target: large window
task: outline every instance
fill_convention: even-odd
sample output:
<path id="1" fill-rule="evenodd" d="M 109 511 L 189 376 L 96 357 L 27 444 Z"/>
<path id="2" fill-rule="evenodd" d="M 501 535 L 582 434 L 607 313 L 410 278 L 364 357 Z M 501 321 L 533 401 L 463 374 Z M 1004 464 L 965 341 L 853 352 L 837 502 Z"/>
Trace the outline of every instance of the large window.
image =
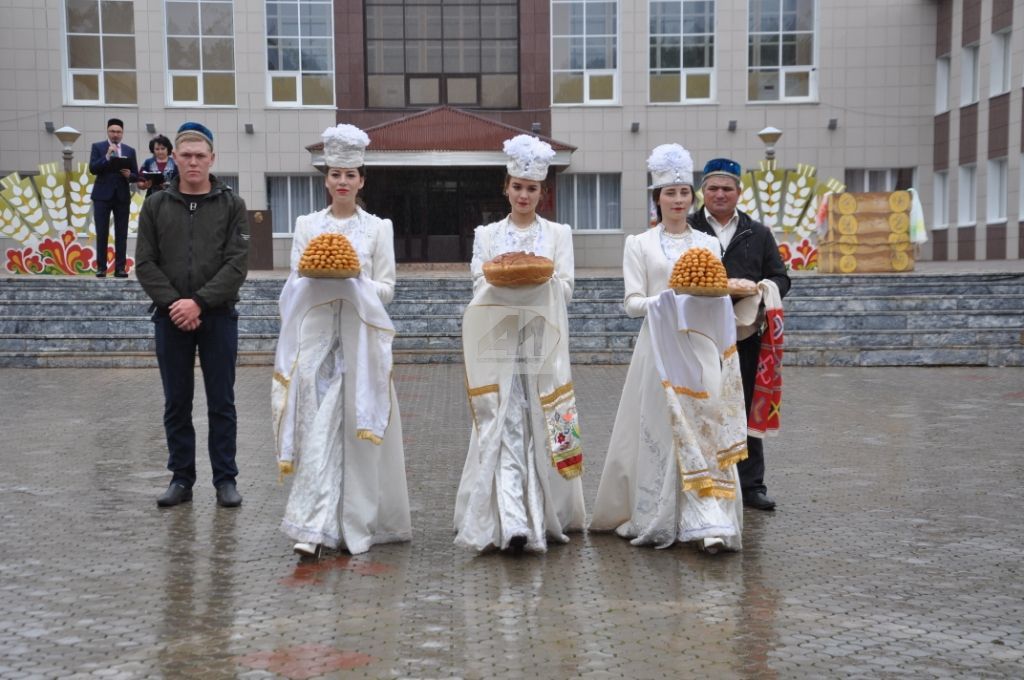
<path id="1" fill-rule="evenodd" d="M 1009 91 L 1010 87 L 1011 58 L 1010 43 L 1010 35 L 1009 31 L 992 34 L 992 42 L 989 96 L 995 96 Z"/>
<path id="2" fill-rule="evenodd" d="M 327 205 L 323 175 L 309 175 L 267 177 L 268 208 L 273 215 L 273 233 L 292 234 L 297 217 L 322 209 Z"/>
<path id="3" fill-rule="evenodd" d="M 937 114 L 945 112 L 949 110 L 950 61 L 949 57 L 941 57 L 936 60 L 935 107 L 935 111 Z"/>
<path id="4" fill-rule="evenodd" d="M 961 106 L 972 104 L 979 100 L 979 45 L 974 45 L 963 48 L 961 63 L 961 93 L 960 102 Z"/>
<path id="5" fill-rule="evenodd" d="M 960 165 L 958 181 L 958 224 L 965 226 L 974 225 L 977 219 L 976 186 L 976 165 Z"/>
<path id="6" fill-rule="evenodd" d="M 1007 221 L 1007 203 L 1008 173 L 1007 158 L 989 160 L 988 165 L 988 175 L 986 183 L 987 205 L 987 223 L 998 223 Z"/>
<path id="7" fill-rule="evenodd" d="M 651 0 L 649 4 L 650 16 L 650 54 L 649 58 L 650 78 L 650 103 L 710 102 L 714 96 L 714 35 L 715 3 L 711 0 Z"/>
<path id="8" fill-rule="evenodd" d="M 367 72 L 367 102 L 369 107 L 423 107 L 444 104 L 467 107 L 492 108 L 517 108 L 519 104 L 519 79 L 518 0 L 365 0 L 365 25 Z"/>
<path id="9" fill-rule="evenodd" d="M 815 42 L 815 0 L 749 0 L 748 33 L 748 101 L 809 101 L 817 97 L 816 47 Z"/>
<path id="10" fill-rule="evenodd" d="M 844 180 L 848 191 L 855 192 L 889 192 L 908 189 L 914 185 L 914 168 L 909 167 L 905 168 L 879 169 L 865 169 L 849 168 L 845 170 Z"/>
<path id="11" fill-rule="evenodd" d="M 934 175 L 933 214 L 933 228 L 944 228 L 948 226 L 949 222 L 949 214 L 948 171 L 938 171 Z"/>
<path id="12" fill-rule="evenodd" d="M 554 104 L 610 104 L 618 101 L 619 82 L 618 73 L 618 2 L 602 0 L 552 0 L 551 7 L 552 44 L 551 51 L 552 75 L 552 100 Z"/>
<path id="13" fill-rule="evenodd" d="M 273 106 L 334 106 L 332 0 L 266 0 L 267 74 L 268 103 Z"/>
<path id="14" fill-rule="evenodd" d="M 233 0 L 165 0 L 167 68 L 166 81 L 168 103 L 172 105 L 232 106 L 236 104 L 233 15 Z"/>
<path id="15" fill-rule="evenodd" d="M 67 102 L 77 104 L 137 104 L 136 58 L 134 20 L 134 6 L 132 0 L 65 0 L 66 64 L 65 88 Z"/>
<path id="16" fill-rule="evenodd" d="M 621 229 L 621 176 L 617 174 L 559 174 L 557 178 L 556 202 L 557 208 L 557 220 L 562 223 L 567 223 L 577 230 Z"/>

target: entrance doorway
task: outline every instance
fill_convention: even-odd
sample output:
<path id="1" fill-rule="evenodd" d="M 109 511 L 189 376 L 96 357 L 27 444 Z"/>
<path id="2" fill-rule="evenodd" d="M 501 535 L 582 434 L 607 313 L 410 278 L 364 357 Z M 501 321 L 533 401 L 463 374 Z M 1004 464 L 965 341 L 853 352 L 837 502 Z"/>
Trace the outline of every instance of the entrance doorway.
<path id="1" fill-rule="evenodd" d="M 401 262 L 468 262 L 471 258 L 474 227 L 501 219 L 508 214 L 509 206 L 502 189 L 505 173 L 504 167 L 463 167 L 455 168 L 421 167 L 369 167 L 367 171 L 367 182 L 361 193 L 370 212 L 393 221 L 394 227 L 396 261 Z"/>

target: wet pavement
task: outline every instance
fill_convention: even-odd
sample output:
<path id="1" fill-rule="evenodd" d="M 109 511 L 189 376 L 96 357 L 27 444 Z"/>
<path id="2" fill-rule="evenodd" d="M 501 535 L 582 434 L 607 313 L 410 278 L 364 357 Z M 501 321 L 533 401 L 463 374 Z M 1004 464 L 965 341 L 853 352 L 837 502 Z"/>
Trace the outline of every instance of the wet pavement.
<path id="1" fill-rule="evenodd" d="M 1024 415 L 1024 369 L 786 368 L 783 433 L 768 442 L 768 487 L 780 504 L 775 514 L 747 511 L 743 553 L 705 556 L 684 545 L 661 551 L 634 547 L 610 534 L 581 535 L 541 556 L 472 555 L 452 546 L 451 516 L 470 424 L 461 365 L 400 365 L 395 373 L 402 410 L 415 534 L 411 544 L 379 546 L 357 558 L 333 553 L 316 565 L 299 565 L 278 527 L 288 486 L 279 484 L 269 437 L 270 367 L 242 368 L 238 374 L 241 509 L 217 509 L 204 456 L 193 503 L 160 511 L 154 501 L 167 483 L 159 378 L 156 369 L 3 369 L 0 380 L 0 677 L 215 678 L 739 678 L 906 677 L 1021 678 L 1024 667 L 1024 457 L 1019 439 Z M 578 366 L 574 372 L 588 458 L 584 480 L 588 504 L 593 500 L 626 366 Z M 204 414 L 198 418 L 200 441 L 206 439 Z"/>

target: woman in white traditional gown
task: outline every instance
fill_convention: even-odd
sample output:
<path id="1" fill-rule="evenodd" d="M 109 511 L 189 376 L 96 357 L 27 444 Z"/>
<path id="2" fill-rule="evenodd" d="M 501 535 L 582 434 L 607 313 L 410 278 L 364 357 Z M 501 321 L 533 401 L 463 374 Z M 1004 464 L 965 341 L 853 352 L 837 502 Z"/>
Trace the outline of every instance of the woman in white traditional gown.
<path id="1" fill-rule="evenodd" d="M 667 286 L 674 263 L 688 248 L 702 247 L 721 257 L 719 240 L 688 227 L 687 216 L 693 200 L 693 163 L 689 153 L 677 143 L 657 147 L 647 161 L 660 223 L 642 234 L 626 236 L 623 264 L 626 315 L 645 318 L 625 381 L 590 526 L 591 530 L 613 530 L 636 545 L 652 544 L 662 549 L 678 541 L 693 542 L 705 552 L 740 548 L 742 517 L 735 463 L 745 456 L 745 423 L 742 392 L 735 349 L 735 327 L 729 298 L 676 295 Z"/>
<path id="2" fill-rule="evenodd" d="M 546 550 L 547 538 L 567 543 L 566 531 L 583 530 L 585 514 L 581 479 L 583 456 L 569 362 L 567 305 L 573 293 L 574 263 L 570 226 L 542 219 L 536 212 L 554 150 L 547 143 L 523 134 L 503 143 L 509 158 L 505 189 L 512 210 L 508 218 L 476 228 L 471 268 L 475 292 L 463 319 L 463 340 L 469 401 L 474 421 L 468 452 L 457 495 L 454 522 L 457 544 L 480 551 L 490 547 L 516 552 Z M 514 288 L 492 286 L 484 277 L 483 265 L 500 254 L 519 251 L 530 252 L 554 261 L 554 276 L 544 284 Z"/>
<path id="3" fill-rule="evenodd" d="M 365 182 L 363 163 L 368 136 L 356 126 L 338 125 L 323 132 L 326 187 L 332 199 L 329 208 L 297 218 L 291 256 L 291 273 L 281 293 L 281 334 L 278 344 L 272 393 L 275 439 L 281 471 L 295 475 L 280 528 L 295 541 L 294 551 L 302 557 L 318 557 L 323 547 L 347 549 L 352 554 L 366 552 L 372 544 L 411 540 L 411 523 L 404 460 L 401 420 L 391 377 L 393 325 L 384 307 L 394 297 L 395 267 L 392 224 L 358 208 L 355 197 Z M 351 279 L 309 278 L 298 275 L 298 262 L 311 239 L 326 232 L 345 234 L 358 255 L 362 273 Z"/>

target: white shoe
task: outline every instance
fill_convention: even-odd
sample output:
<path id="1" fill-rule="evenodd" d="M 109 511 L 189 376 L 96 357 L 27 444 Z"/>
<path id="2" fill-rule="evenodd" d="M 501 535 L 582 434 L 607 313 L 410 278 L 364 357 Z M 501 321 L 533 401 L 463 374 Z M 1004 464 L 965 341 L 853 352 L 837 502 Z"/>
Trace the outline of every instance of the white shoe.
<path id="1" fill-rule="evenodd" d="M 292 547 L 294 552 L 301 557 L 315 559 L 319 558 L 322 550 L 322 546 L 318 544 L 306 543 L 301 542 L 296 544 Z"/>
<path id="2" fill-rule="evenodd" d="M 724 543 L 723 539 L 716 537 L 708 537 L 701 540 L 699 544 L 701 551 L 711 555 L 716 554 L 724 547 Z"/>

